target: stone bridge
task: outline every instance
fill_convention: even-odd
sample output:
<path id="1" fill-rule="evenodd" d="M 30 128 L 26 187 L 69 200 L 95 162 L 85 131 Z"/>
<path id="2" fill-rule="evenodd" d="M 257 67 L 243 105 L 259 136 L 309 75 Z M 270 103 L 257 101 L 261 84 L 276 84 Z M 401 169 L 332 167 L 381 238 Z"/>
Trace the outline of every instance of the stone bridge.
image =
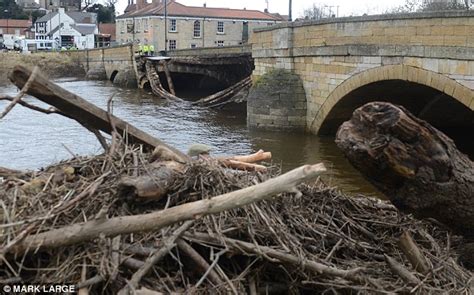
<path id="1" fill-rule="evenodd" d="M 62 52 L 68 55 L 82 65 L 86 73 L 87 78 L 101 80 L 107 79 L 119 85 L 129 87 L 136 87 L 137 83 L 137 80 L 135 68 L 135 53 L 138 48 L 130 44 L 106 48 L 100 48 L 85 50 Z"/>
<path id="2" fill-rule="evenodd" d="M 279 25 L 257 29 L 251 41 L 255 69 L 253 73 L 254 85 L 248 100 L 248 122 L 250 126 L 265 128 L 296 128 L 319 134 L 333 133 L 343 121 L 348 119 L 354 109 L 370 101 L 379 100 L 392 102 L 404 106 L 415 114 L 443 130 L 467 126 L 471 138 L 474 124 L 474 11 L 421 14 L 372 16 L 362 17 L 339 18 Z"/>

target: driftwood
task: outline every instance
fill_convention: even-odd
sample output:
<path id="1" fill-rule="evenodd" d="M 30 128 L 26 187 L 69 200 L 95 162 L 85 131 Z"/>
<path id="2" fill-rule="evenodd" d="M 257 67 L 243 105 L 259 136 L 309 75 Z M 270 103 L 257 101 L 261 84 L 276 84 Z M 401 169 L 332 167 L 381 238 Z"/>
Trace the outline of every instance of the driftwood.
<path id="1" fill-rule="evenodd" d="M 350 121 L 345 122 L 337 131 L 336 142 L 349 160 L 366 178 L 388 197 L 393 204 L 401 211 L 411 213 L 420 218 L 434 218 L 446 225 L 456 232 L 468 237 L 474 237 L 474 163 L 465 155 L 458 150 L 452 140 L 426 122 L 417 118 L 402 107 L 380 102 L 373 102 L 365 105 L 355 111 Z"/>
<path id="2" fill-rule="evenodd" d="M 184 162 L 188 161 L 188 157 L 183 153 L 160 140 L 124 121 L 112 115 L 92 104 L 80 97 L 64 89 L 47 79 L 37 75 L 30 80 L 30 84 L 25 92 L 54 107 L 65 116 L 75 120 L 88 129 L 93 128 L 111 134 L 114 125 L 119 133 L 128 133 L 128 139 L 129 143 L 143 144 L 146 148 L 155 148 L 159 146 L 164 146 L 172 151 Z M 20 66 L 16 66 L 10 76 L 10 80 L 19 88 L 23 88 L 26 84 L 32 74 L 27 68 Z M 109 118 L 113 121 L 112 123 Z"/>
<path id="3" fill-rule="evenodd" d="M 416 243 L 408 232 L 404 232 L 400 237 L 399 242 L 399 246 L 415 270 L 422 274 L 427 274 L 431 269 L 425 256 L 421 252 L 419 248 Z"/>
<path id="4" fill-rule="evenodd" d="M 232 250 L 244 254 L 255 254 L 260 255 L 264 258 L 270 260 L 275 259 L 284 264 L 289 264 L 308 269 L 318 274 L 344 278 L 356 282 L 360 282 L 364 280 L 358 274 L 363 270 L 359 268 L 344 270 L 325 265 L 314 261 L 312 261 L 276 250 L 269 247 L 259 245 L 234 239 L 226 238 L 216 238 L 204 233 L 195 233 L 191 234 L 185 233 L 184 237 L 193 241 L 200 241 L 220 245 L 223 243 Z"/>
<path id="5" fill-rule="evenodd" d="M 323 164 L 302 166 L 282 175 L 256 185 L 208 199 L 188 203 L 153 213 L 118 217 L 109 219 L 93 220 L 43 232 L 33 236 L 28 236 L 9 249 L 16 253 L 20 253 L 42 247 L 49 248 L 61 247 L 91 240 L 100 236 L 114 236 L 138 232 L 156 231 L 162 228 L 182 221 L 194 219 L 202 216 L 221 212 L 227 210 L 244 206 L 262 200 L 269 199 L 275 195 L 283 192 L 294 191 L 299 193 L 296 189 L 297 185 L 306 181 L 314 179 L 326 170 Z"/>
<path id="6" fill-rule="evenodd" d="M 408 284 L 412 286 L 417 286 L 420 282 L 420 280 L 413 274 L 403 265 L 398 262 L 393 258 L 387 255 L 384 255 L 385 259 L 386 262 L 390 269 L 394 274 L 399 276 L 401 278 Z"/>
<path id="7" fill-rule="evenodd" d="M 257 164 L 243 162 L 230 159 L 223 159 L 218 161 L 225 167 L 241 170 L 248 171 L 256 171 L 263 172 L 267 171 L 267 167 Z"/>
<path id="8" fill-rule="evenodd" d="M 165 161 L 161 162 L 156 162 L 149 165 L 149 174 L 136 177 L 123 176 L 119 184 L 120 194 L 126 196 L 130 196 L 132 195 L 137 197 L 158 200 L 165 196 L 173 183 L 176 175 L 183 172 L 184 168 L 183 164 L 175 161 Z"/>
<path id="9" fill-rule="evenodd" d="M 271 152 L 265 152 L 262 150 L 261 150 L 249 155 L 240 155 L 229 157 L 222 157 L 217 159 L 224 160 L 233 160 L 248 163 L 256 163 L 258 162 L 271 160 L 272 156 Z"/>

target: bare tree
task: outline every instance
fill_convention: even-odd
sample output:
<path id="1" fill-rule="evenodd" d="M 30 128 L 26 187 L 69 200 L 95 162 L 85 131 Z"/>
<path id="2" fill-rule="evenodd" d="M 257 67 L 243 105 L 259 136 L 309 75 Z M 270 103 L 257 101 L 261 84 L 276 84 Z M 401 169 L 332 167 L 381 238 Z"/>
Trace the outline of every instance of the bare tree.
<path id="1" fill-rule="evenodd" d="M 303 15 L 305 19 L 309 19 L 316 20 L 321 19 L 325 17 L 323 13 L 324 12 L 322 7 L 324 6 L 320 5 L 313 4 L 312 7 L 305 9 L 304 10 Z"/>

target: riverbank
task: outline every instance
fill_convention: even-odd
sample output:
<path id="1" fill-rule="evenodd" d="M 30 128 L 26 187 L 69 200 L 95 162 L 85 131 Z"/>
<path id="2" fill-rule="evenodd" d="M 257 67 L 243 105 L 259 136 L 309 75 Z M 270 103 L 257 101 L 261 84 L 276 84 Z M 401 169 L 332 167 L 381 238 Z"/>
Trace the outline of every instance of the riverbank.
<path id="1" fill-rule="evenodd" d="M 42 74 L 51 78 L 72 77 L 81 77 L 85 76 L 84 68 L 79 63 L 68 55 L 57 52 L 45 52 L 30 54 L 20 54 L 16 52 L 0 52 L 0 58 L 2 65 L 0 68 L 0 85 L 5 85 L 9 83 L 8 76 L 12 69 L 17 65 L 22 65 L 31 69 L 35 66 L 39 66 Z"/>

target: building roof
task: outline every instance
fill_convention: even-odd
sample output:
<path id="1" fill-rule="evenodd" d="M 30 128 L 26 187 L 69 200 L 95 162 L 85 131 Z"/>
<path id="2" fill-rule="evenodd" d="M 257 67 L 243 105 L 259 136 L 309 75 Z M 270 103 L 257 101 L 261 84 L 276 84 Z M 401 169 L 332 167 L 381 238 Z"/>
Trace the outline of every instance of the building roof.
<path id="1" fill-rule="evenodd" d="M 59 13 L 57 12 L 51 12 L 53 13 L 48 13 L 40 18 L 35 21 L 37 22 L 46 22 L 50 20 Z"/>
<path id="2" fill-rule="evenodd" d="M 94 34 L 95 32 L 96 26 L 86 25 L 76 24 L 78 25 L 71 25 L 71 28 L 75 29 L 77 31 L 83 35 L 87 35 Z"/>
<path id="3" fill-rule="evenodd" d="M 31 20 L 25 19 L 27 20 L 11 19 L 0 19 L 0 27 L 8 27 L 6 26 L 13 28 L 28 28 L 32 26 L 32 24 Z"/>
<path id="4" fill-rule="evenodd" d="M 277 21 L 282 21 L 285 20 L 276 15 L 256 10 L 236 9 L 223 8 L 201 7 L 186 6 L 174 1 L 172 1 L 167 4 L 167 12 L 168 16 L 198 17 L 221 18 L 254 20 Z M 118 17 L 119 18 L 123 18 L 152 15 L 164 15 L 164 4 L 159 4 L 147 3 L 142 9 L 132 10 Z"/>
<path id="5" fill-rule="evenodd" d="M 116 24 L 114 23 L 101 23 L 98 25 L 99 33 L 99 34 L 110 35 L 112 41 L 116 40 Z"/>
<path id="6" fill-rule="evenodd" d="M 73 11 L 69 11 L 65 13 L 70 17 L 77 23 L 88 23 L 92 24 L 95 23 L 96 19 L 96 15 L 95 13 L 83 12 Z"/>

